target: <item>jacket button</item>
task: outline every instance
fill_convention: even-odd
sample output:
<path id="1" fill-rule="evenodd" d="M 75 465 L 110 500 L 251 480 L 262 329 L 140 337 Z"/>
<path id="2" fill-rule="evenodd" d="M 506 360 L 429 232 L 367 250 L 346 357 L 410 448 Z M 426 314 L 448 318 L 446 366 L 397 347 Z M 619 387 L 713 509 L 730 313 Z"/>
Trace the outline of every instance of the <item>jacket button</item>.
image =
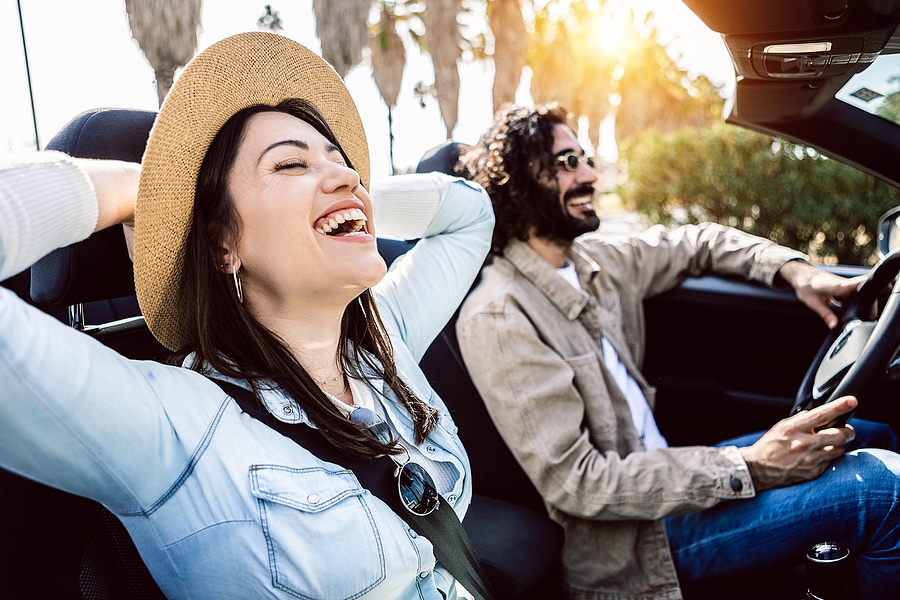
<path id="1" fill-rule="evenodd" d="M 282 412 L 286 415 L 291 415 L 293 412 L 293 408 L 289 405 L 284 405 L 282 408 Z"/>
<path id="2" fill-rule="evenodd" d="M 446 498 L 449 503 L 453 503 L 457 500 L 457 496 L 455 494 L 451 494 Z"/>
<path id="3" fill-rule="evenodd" d="M 307 502 L 311 504 L 316 504 L 320 501 L 320 497 L 318 494 L 312 493 L 314 494 L 309 494 L 307 498 Z"/>
<path id="4" fill-rule="evenodd" d="M 418 574 L 419 578 L 424 579 L 428 577 L 430 573 L 429 571 L 425 570 L 423 570 Z"/>
<path id="5" fill-rule="evenodd" d="M 730 486 L 733 492 L 738 493 L 742 491 L 743 487 L 743 483 L 738 477 L 733 475 L 730 481 Z"/>
<path id="6" fill-rule="evenodd" d="M 436 452 L 436 450 L 435 446 L 431 445 L 426 446 L 426 450 L 427 452 L 432 454 Z"/>

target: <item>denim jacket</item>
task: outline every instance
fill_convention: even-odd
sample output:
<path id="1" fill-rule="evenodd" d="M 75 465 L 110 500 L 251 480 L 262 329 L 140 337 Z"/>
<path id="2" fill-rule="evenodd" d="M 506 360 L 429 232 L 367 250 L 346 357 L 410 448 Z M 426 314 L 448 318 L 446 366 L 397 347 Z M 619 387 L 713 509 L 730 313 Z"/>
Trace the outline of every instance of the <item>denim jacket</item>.
<path id="1" fill-rule="evenodd" d="M 3 291 L 0 302 L 0 465 L 17 473 L 102 503 L 123 521 L 161 590 L 170 598 L 366 598 L 456 598 L 455 582 L 435 560 L 430 542 L 415 533 L 380 500 L 361 487 L 355 475 L 339 466 L 321 460 L 244 412 L 214 382 L 191 370 L 149 362 L 129 360 Z M 471 471 L 452 418 L 416 364 L 461 300 L 487 252 L 494 218 L 482 189 L 449 177 L 427 175 L 393 178 L 373 191 L 379 233 L 422 238 L 373 291 L 393 344 L 399 374 L 418 397 L 440 410 L 440 423 L 419 448 L 428 457 L 451 464 L 459 475 L 446 499 L 462 519 L 471 499 Z M 27 183 L 5 184 L 17 175 L 0 167 L 0 280 L 50 249 L 86 237 L 96 220 L 96 202 L 83 176 L 63 160 L 35 167 Z M 382 386 L 384 410 L 397 431 L 413 444 L 409 415 L 391 401 L 394 395 Z M 267 406 L 288 407 L 301 420 L 305 417 L 296 402 L 273 389 L 266 399 Z"/>
<path id="2" fill-rule="evenodd" d="M 627 242 L 606 242 L 594 235 L 577 239 L 569 254 L 582 286 L 577 290 L 525 243 L 515 240 L 483 271 L 481 281 L 465 301 L 457 323 L 458 340 L 469 372 L 503 438 L 543 497 L 551 517 L 565 528 L 563 564 L 571 598 L 661 599 L 681 597 L 663 520 L 665 516 L 708 508 L 722 500 L 751 497 L 755 491 L 747 467 L 736 448 L 681 447 L 645 451 L 623 393 L 604 364 L 600 338 L 605 335 L 653 407 L 654 390 L 639 371 L 644 352 L 643 300 L 677 285 L 686 276 L 710 271 L 739 275 L 771 284 L 782 263 L 801 255 L 735 230 L 709 224 L 668 230 L 656 227 Z"/>

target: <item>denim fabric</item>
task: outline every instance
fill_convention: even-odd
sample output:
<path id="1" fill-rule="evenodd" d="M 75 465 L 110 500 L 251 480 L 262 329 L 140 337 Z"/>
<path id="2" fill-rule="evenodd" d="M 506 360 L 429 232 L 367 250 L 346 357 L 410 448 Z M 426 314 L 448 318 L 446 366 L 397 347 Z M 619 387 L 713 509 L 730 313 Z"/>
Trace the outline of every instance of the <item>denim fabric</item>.
<path id="1" fill-rule="evenodd" d="M 217 385 L 195 371 L 151 362 L 129 360 L 24 303 L 7 290 L 0 290 L 0 467 L 101 502 L 122 520 L 157 583 L 169 598 L 217 598 L 437 599 L 457 597 L 451 577 L 435 560 L 430 542 L 417 534 L 345 469 L 321 460 L 244 412 Z M 439 425 L 418 448 L 432 460 L 451 465 L 458 475 L 446 500 L 462 518 L 471 499 L 471 469 L 448 409 L 430 386 L 416 361 L 453 312 L 481 265 L 491 237 L 493 218 L 485 193 L 471 185 L 435 176 L 430 187 L 440 193 L 419 195 L 423 240 L 414 250 L 417 259 L 392 270 L 374 292 L 394 349 L 398 371 L 411 390 L 441 412 Z M 389 422 L 413 446 L 411 420 L 391 391 L 379 386 L 377 397 Z M 8 207 L 26 204 L 3 193 L 3 173 L 0 169 L 0 221 L 33 217 Z M 8 268 L 7 241 L 0 227 L 0 279 Z M 46 212 L 64 222 L 66 213 Z M 14 222 L 9 231 L 23 230 Z"/>
<path id="2" fill-rule="evenodd" d="M 857 568 L 861 597 L 869 600 L 896 599 L 900 580 L 900 456 L 896 455 L 897 438 L 888 426 L 854 419 L 857 436 L 847 447 L 849 452 L 817 479 L 799 485 L 762 491 L 754 498 L 723 503 L 701 512 L 666 519 L 670 543 L 680 580 L 685 583 L 713 577 L 765 573 L 803 563 L 807 550 L 817 542 L 832 541 L 850 549 Z M 763 434 L 757 433 L 726 441 L 723 445 L 749 446 Z"/>

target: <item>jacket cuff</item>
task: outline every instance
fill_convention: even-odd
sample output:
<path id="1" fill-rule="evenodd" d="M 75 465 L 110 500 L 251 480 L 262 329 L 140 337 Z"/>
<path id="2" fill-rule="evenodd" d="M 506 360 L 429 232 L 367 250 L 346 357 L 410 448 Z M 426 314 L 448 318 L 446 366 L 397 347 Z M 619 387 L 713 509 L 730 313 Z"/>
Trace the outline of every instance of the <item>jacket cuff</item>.
<path id="1" fill-rule="evenodd" d="M 731 499 L 746 498 L 754 497 L 756 493 L 752 478 L 747 465 L 737 447 L 733 446 L 727 446 L 719 449 L 722 457 L 730 468 L 728 468 L 724 478 L 720 485 L 723 492 L 723 497 Z"/>
<path id="2" fill-rule="evenodd" d="M 421 237 L 438 212 L 446 196 L 450 178 L 432 173 L 393 176 L 373 183 L 371 191 L 375 221 L 375 235 L 407 239 L 416 239 Z"/>
<path id="3" fill-rule="evenodd" d="M 763 282 L 770 287 L 777 289 L 788 289 L 787 283 L 777 274 L 785 263 L 794 260 L 801 260 L 808 263 L 808 257 L 802 253 L 779 246 L 774 246 L 763 251 L 758 260 L 754 262 L 750 272 L 750 278 L 754 280 Z"/>
<path id="4" fill-rule="evenodd" d="M 12 157 L 0 164 L 4 176 L 0 180 L 0 198 L 3 204 L 4 218 L 0 226 L 0 237 L 5 255 L 0 272 L 0 279 L 16 274 L 52 250 L 87 238 L 97 224 L 98 210 L 95 192 L 90 179 L 67 155 L 58 152 L 46 151 Z"/>

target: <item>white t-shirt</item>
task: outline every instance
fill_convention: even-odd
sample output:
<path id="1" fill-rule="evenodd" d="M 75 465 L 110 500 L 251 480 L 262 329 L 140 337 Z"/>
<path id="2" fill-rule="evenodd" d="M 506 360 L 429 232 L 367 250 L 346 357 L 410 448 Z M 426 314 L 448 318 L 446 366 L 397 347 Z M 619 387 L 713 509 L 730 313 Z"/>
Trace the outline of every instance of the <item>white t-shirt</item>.
<path id="1" fill-rule="evenodd" d="M 604 362 L 625 396 L 629 406 L 633 423 L 640 435 L 646 450 L 668 447 L 667 441 L 660 432 L 645 396 L 636 381 L 628 371 L 612 344 L 602 334 L 600 338 Z M 574 266 L 571 262 L 567 261 L 566 265 L 556 270 L 563 278 L 577 289 L 582 289 Z"/>

